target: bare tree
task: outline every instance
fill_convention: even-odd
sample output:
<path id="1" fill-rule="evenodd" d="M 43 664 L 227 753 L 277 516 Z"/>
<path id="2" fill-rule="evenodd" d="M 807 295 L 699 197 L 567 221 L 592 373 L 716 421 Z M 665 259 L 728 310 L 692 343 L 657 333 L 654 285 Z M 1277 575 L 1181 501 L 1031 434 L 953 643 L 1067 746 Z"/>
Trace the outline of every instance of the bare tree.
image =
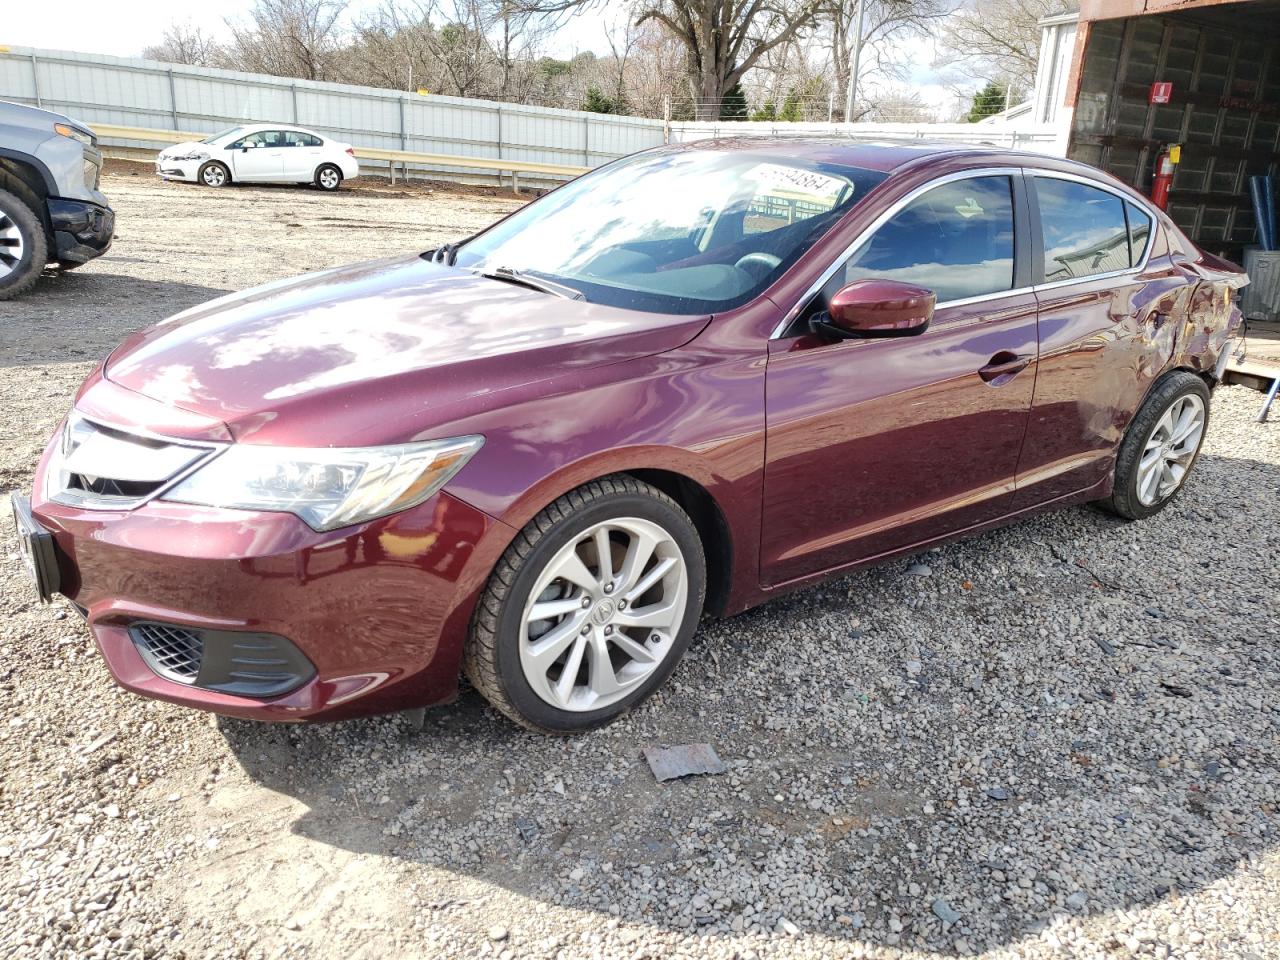
<path id="1" fill-rule="evenodd" d="M 683 45 L 670 32 L 654 23 L 635 25 L 634 33 L 635 41 L 622 69 L 628 101 L 633 113 L 640 116 L 661 117 L 672 92 L 684 87 L 687 79 L 687 59 Z M 672 104 L 676 117 L 692 116 L 692 98 L 686 95 L 680 103 Z"/>
<path id="2" fill-rule="evenodd" d="M 898 58 L 902 39 L 930 34 L 954 7 L 953 0 L 824 0 L 820 16 L 830 30 L 831 65 L 842 115 L 851 66 L 858 41 L 857 24 L 860 3 L 864 3 L 859 64 L 859 85 L 865 92 L 854 107 L 856 113 L 849 120 L 865 119 L 876 109 L 872 98 L 866 95 L 874 89 L 874 80 L 901 80 L 904 66 Z M 864 80 L 873 82 L 864 87 Z"/>
<path id="3" fill-rule="evenodd" d="M 248 15 L 249 23 L 227 22 L 233 38 L 226 51 L 228 57 L 241 69 L 281 76 L 315 80 L 338 80 L 338 56 L 342 40 L 339 22 L 347 6 L 347 0 L 256 0 Z"/>
<path id="4" fill-rule="evenodd" d="M 724 93 L 738 83 L 764 55 L 810 29 L 815 23 L 822 0 L 647 0 L 643 0 L 636 13 L 637 23 L 656 22 L 669 30 L 684 46 L 687 58 L 687 71 L 697 120 L 718 118 Z"/>
<path id="5" fill-rule="evenodd" d="M 994 81 L 1013 85 L 1016 89 L 1027 90 L 1033 86 L 1038 62 L 1041 30 L 1038 23 L 1043 17 L 1079 10 L 1078 0 L 981 0 L 980 4 L 957 11 L 944 23 L 939 42 L 939 65 L 946 64 L 969 80 Z"/>
<path id="6" fill-rule="evenodd" d="M 189 22 L 183 23 L 174 22 L 165 30 L 161 43 L 144 49 L 142 54 L 145 58 L 173 63 L 202 66 L 211 66 L 218 65 L 222 56 L 220 47 L 215 41 Z"/>

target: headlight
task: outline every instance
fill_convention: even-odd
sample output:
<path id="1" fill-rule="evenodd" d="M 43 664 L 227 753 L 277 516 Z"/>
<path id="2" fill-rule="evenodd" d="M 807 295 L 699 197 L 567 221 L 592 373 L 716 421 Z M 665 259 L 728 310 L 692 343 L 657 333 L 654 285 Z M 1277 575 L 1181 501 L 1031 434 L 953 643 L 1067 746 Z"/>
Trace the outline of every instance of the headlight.
<path id="1" fill-rule="evenodd" d="M 368 448 L 291 448 L 234 444 L 162 496 L 165 500 L 219 507 L 292 512 L 316 530 L 327 530 L 362 522 L 412 507 L 436 493 L 483 445 L 483 436 L 468 436 L 446 440 Z"/>
<path id="2" fill-rule="evenodd" d="M 65 123 L 56 123 L 53 130 L 58 134 L 78 141 L 83 144 L 92 146 L 94 142 L 93 134 Z"/>
<path id="3" fill-rule="evenodd" d="M 161 155 L 162 159 L 166 159 L 176 161 L 188 161 L 197 160 L 202 161 L 209 158 L 209 153 L 200 151 L 202 152 L 191 152 L 184 155 L 176 154 L 168 156 Z"/>

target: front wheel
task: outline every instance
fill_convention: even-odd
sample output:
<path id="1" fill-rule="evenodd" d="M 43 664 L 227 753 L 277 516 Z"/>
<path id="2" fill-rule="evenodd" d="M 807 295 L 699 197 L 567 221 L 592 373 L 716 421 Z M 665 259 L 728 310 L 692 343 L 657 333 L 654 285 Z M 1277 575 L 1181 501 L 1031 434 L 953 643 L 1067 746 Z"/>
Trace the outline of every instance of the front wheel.
<path id="1" fill-rule="evenodd" d="M 660 491 L 629 476 L 615 476 L 592 482 L 558 499 L 535 517 L 515 538 L 493 572 L 477 607 L 465 653 L 464 670 L 474 686 L 501 712 L 530 729 L 554 733 L 575 733 L 605 724 L 643 700 L 667 679 L 687 647 L 702 611 L 706 578 L 703 547 L 693 523 L 677 503 Z"/>
<path id="2" fill-rule="evenodd" d="M 47 239 L 37 214 L 19 196 L 0 189 L 0 301 L 15 297 L 29 289 L 36 281 L 47 262 Z"/>
<path id="3" fill-rule="evenodd" d="M 335 166 L 331 164 L 324 164 L 317 169 L 314 180 L 316 186 L 325 191 L 336 191 L 340 186 L 343 179 L 341 171 Z"/>
<path id="4" fill-rule="evenodd" d="M 1177 371 L 1160 380 L 1131 422 L 1118 451 L 1113 492 L 1103 505 L 1116 514 L 1129 519 L 1143 519 L 1163 510 L 1181 488 L 1196 462 L 1208 425 L 1210 392 L 1201 377 L 1186 371 Z"/>
<path id="5" fill-rule="evenodd" d="M 224 165 L 216 161 L 210 161 L 200 168 L 198 175 L 199 181 L 206 186 L 213 187 L 222 187 L 230 183 L 230 173 Z"/>

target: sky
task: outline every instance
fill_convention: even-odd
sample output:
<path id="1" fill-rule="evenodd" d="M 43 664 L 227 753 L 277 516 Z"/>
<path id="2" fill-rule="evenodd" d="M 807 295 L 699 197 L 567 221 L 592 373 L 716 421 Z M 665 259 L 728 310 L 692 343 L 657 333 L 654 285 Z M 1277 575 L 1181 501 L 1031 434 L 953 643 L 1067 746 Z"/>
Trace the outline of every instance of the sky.
<path id="1" fill-rule="evenodd" d="M 177 3 L 172 0 L 62 0 L 50 5 L 9 0 L 0 0 L 9 7 L 0 18 L 0 45 L 25 46 L 122 56 L 139 56 L 143 48 L 161 41 L 164 30 L 175 20 L 186 21 L 218 39 L 228 38 L 226 20 L 243 18 L 253 0 L 223 0 L 215 4 Z M 548 39 L 546 54 L 564 58 L 585 50 L 604 55 L 609 49 L 605 37 L 606 23 L 617 19 L 617 9 L 610 13 L 594 9 L 571 17 Z M 905 86 L 912 88 L 930 105 L 955 106 L 955 95 L 932 68 L 933 54 L 932 41 L 917 38 L 904 44 L 904 56 L 911 64 Z M 358 14 L 361 8 L 376 5 L 377 0 L 353 0 L 349 11 Z"/>

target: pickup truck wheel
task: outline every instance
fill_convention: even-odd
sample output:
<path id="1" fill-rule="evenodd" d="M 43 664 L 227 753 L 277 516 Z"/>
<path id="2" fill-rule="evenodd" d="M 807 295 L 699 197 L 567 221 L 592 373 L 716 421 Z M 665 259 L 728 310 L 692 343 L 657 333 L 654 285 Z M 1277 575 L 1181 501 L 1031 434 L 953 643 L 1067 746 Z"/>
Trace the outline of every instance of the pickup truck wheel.
<path id="1" fill-rule="evenodd" d="M 1162 510 L 1179 491 L 1196 463 L 1208 424 L 1210 391 L 1201 377 L 1187 371 L 1175 371 L 1159 381 L 1131 422 L 1118 451 L 1112 496 L 1100 504 L 1110 511 L 1126 519 L 1144 519 Z"/>
<path id="2" fill-rule="evenodd" d="M 591 482 L 561 497 L 533 518 L 515 538 L 498 563 L 478 603 L 464 652 L 464 671 L 474 686 L 494 707 L 518 723 L 535 731 L 564 734 L 586 731 L 609 722 L 647 697 L 667 679 L 688 646 L 702 611 L 706 581 L 704 551 L 695 526 L 678 504 L 659 490 L 621 474 Z"/>
<path id="3" fill-rule="evenodd" d="M 229 170 L 221 162 L 211 161 L 204 164 L 199 170 L 198 179 L 204 185 L 212 187 L 223 187 L 231 181 Z"/>
<path id="4" fill-rule="evenodd" d="M 0 190 L 0 301 L 13 298 L 29 289 L 36 281 L 47 262 L 48 252 L 47 238 L 37 215 L 26 203 L 10 192 Z"/>

